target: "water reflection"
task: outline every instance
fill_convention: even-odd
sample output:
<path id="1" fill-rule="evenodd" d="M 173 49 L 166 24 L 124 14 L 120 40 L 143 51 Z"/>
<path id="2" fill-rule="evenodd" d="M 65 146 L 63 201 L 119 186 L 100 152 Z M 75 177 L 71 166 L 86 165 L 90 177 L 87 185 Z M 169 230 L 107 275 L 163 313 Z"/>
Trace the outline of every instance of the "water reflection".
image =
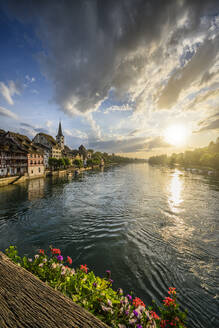
<path id="1" fill-rule="evenodd" d="M 43 178 L 41 179 L 34 179 L 29 181 L 27 189 L 28 191 L 28 199 L 32 201 L 33 200 L 44 197 L 45 179 Z"/>
<path id="2" fill-rule="evenodd" d="M 176 169 L 173 175 L 169 186 L 168 187 L 170 195 L 168 199 L 168 201 L 170 208 L 172 212 L 179 212 L 179 210 L 178 206 L 183 202 L 182 195 L 183 182 L 181 178 L 180 177 L 181 173 L 180 171 Z"/>

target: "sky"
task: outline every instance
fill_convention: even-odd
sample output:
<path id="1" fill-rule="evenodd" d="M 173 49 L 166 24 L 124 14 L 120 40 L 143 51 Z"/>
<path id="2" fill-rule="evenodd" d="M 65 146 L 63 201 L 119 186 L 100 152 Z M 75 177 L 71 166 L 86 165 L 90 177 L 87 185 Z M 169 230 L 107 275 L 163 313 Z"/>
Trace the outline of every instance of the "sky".
<path id="1" fill-rule="evenodd" d="M 215 0 L 104 0 L 83 0 L 79 1 L 55 0 L 31 0 L 8 1 L 0 0 L 0 128 L 21 133 L 33 138 L 40 131 L 56 137 L 59 120 L 61 120 L 66 144 L 72 148 L 77 148 L 82 144 L 88 148 L 131 157 L 147 158 L 152 155 L 176 152 L 206 146 L 211 140 L 215 141 L 219 134 L 219 2 Z"/>

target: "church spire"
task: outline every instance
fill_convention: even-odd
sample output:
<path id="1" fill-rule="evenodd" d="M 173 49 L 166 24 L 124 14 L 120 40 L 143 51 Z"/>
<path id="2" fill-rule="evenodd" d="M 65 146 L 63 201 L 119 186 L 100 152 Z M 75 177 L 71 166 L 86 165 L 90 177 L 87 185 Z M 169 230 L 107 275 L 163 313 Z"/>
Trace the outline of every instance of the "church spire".
<path id="1" fill-rule="evenodd" d="M 58 135 L 59 136 L 63 136 L 62 132 L 61 123 L 62 122 L 59 122 Z"/>
<path id="2" fill-rule="evenodd" d="M 58 133 L 56 137 L 56 141 L 59 146 L 63 151 L 64 147 L 64 136 L 62 132 L 61 121 L 59 123 Z"/>

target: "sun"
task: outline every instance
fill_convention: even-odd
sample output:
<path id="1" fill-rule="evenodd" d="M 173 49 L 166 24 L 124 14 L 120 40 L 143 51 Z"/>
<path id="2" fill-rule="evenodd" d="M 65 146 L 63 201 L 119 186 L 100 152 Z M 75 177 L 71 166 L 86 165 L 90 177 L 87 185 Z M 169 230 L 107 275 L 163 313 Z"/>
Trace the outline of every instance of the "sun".
<path id="1" fill-rule="evenodd" d="M 167 127 L 165 131 L 164 132 L 164 140 L 170 144 L 176 146 L 181 146 L 185 144 L 187 137 L 187 130 L 185 126 L 181 125 L 173 125 L 168 127 Z"/>

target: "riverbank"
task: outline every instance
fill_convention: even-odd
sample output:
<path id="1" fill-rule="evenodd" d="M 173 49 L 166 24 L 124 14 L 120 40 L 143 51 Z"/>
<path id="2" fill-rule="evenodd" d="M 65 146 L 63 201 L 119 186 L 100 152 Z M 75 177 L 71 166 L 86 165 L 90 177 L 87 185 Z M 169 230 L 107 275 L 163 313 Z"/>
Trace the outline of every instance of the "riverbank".
<path id="1" fill-rule="evenodd" d="M 63 170 L 46 170 L 45 174 L 38 175 L 34 176 L 22 175 L 24 176 L 15 176 L 0 178 L 0 187 L 6 186 L 12 184 L 17 184 L 26 182 L 26 181 L 40 178 L 44 178 L 48 176 L 56 176 L 71 175 L 73 176 L 80 175 L 82 172 L 94 169 L 97 169 L 101 167 L 99 165 L 95 165 L 92 167 L 87 167 L 79 168 L 71 167 Z"/>

